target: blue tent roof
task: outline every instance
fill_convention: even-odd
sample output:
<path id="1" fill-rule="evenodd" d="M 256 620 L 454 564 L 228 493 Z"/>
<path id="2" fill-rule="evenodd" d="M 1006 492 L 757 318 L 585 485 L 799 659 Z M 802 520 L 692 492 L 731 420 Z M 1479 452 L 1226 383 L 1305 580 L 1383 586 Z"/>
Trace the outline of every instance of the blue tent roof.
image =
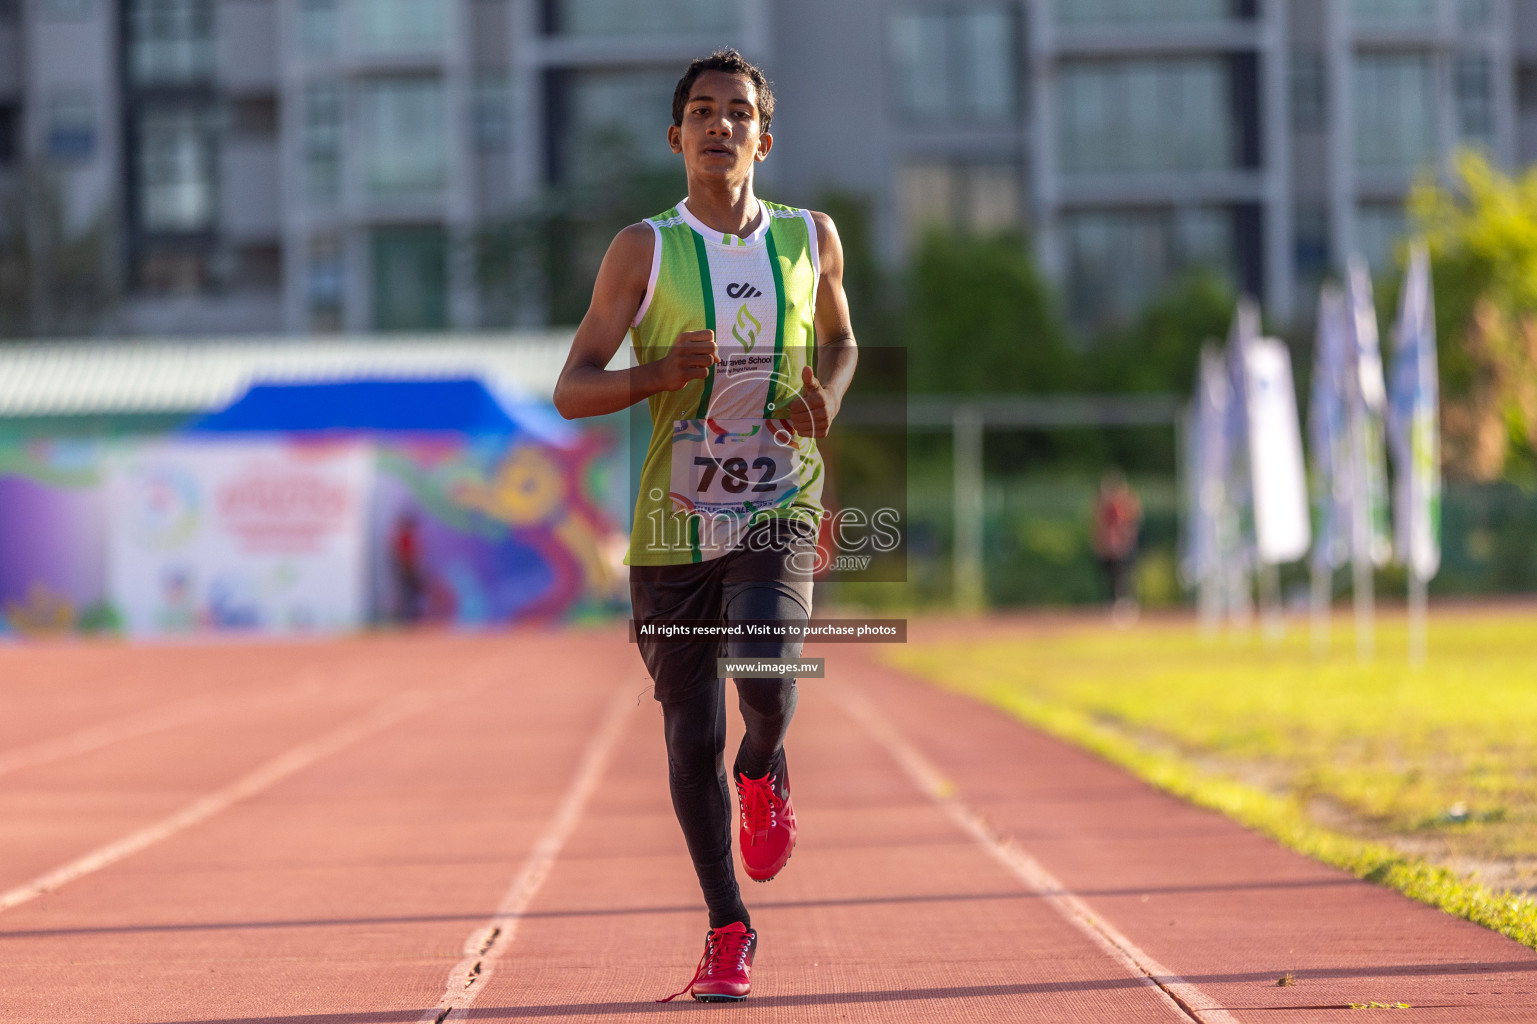
<path id="1" fill-rule="evenodd" d="M 529 401 L 506 406 L 477 378 L 415 380 L 383 379 L 309 383 L 256 383 L 225 409 L 199 417 L 185 429 L 191 433 L 302 433 L 325 432 L 398 433 L 449 432 L 463 434 L 509 436 L 525 432 L 555 445 L 569 442 L 575 432 L 549 410 Z"/>

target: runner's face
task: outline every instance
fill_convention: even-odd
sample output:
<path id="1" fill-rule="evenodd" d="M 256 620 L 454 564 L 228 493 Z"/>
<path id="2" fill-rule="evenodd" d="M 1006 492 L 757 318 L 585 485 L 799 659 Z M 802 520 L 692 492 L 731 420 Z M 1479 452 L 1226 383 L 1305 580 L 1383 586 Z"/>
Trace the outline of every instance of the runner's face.
<path id="1" fill-rule="evenodd" d="M 756 87 L 746 77 L 709 70 L 695 80 L 683 113 L 682 126 L 669 126 L 669 140 L 674 152 L 683 154 L 688 174 L 739 180 L 750 175 L 754 163 L 766 157 L 772 145 L 772 135 L 762 130 L 758 115 Z"/>

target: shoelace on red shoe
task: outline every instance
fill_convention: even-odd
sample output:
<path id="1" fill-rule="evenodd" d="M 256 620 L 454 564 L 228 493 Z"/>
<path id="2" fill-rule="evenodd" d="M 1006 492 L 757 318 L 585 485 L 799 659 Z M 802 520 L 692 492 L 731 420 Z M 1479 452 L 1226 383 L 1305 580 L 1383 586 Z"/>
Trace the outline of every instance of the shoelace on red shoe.
<path id="1" fill-rule="evenodd" d="M 760 779 L 749 779 L 743 773 L 739 778 L 739 797 L 744 825 L 751 834 L 754 845 L 772 829 L 777 821 L 777 796 L 774 792 L 775 777 L 772 773 Z"/>
<path id="2" fill-rule="evenodd" d="M 723 928 L 709 932 L 706 948 L 689 982 L 679 991 L 655 1001 L 659 1003 L 669 1002 L 690 992 L 694 984 L 703 977 L 713 975 L 729 967 L 745 973 L 747 953 L 751 945 L 752 932 L 745 929 L 740 932 L 727 932 Z"/>

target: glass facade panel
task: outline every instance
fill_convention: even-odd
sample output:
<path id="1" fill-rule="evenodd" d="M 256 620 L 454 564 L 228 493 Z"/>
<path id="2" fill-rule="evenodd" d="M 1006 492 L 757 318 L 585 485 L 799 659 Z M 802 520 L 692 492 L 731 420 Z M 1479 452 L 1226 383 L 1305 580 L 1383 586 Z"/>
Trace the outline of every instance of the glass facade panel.
<path id="1" fill-rule="evenodd" d="M 311 329 L 318 331 L 341 331 L 344 321 L 345 273 L 342 238 L 333 231 L 315 235 L 310 242 L 306 273 L 305 289 L 310 311 Z"/>
<path id="2" fill-rule="evenodd" d="M 336 52 L 340 33 L 340 21 L 339 0 L 298 0 L 299 7 L 297 23 L 301 47 L 306 53 L 316 56 L 326 56 Z"/>
<path id="3" fill-rule="evenodd" d="M 1222 21 L 1242 14 L 1243 6 L 1230 0 L 1065 0 L 1060 0 L 1052 6 L 1055 22 L 1065 26 L 1081 26 L 1120 25 L 1129 23 Z"/>
<path id="4" fill-rule="evenodd" d="M 135 82 L 143 84 L 176 83 L 207 80 L 213 77 L 215 61 L 214 32 L 215 5 L 212 0 L 133 0 L 129 13 L 130 54 L 129 59 L 130 73 Z"/>
<path id="5" fill-rule="evenodd" d="M 325 206 L 333 204 L 339 199 L 341 188 L 344 116 L 342 91 L 339 83 L 325 82 L 308 85 L 303 92 L 303 153 L 307 194 L 312 205 Z"/>
<path id="6" fill-rule="evenodd" d="M 1480 55 L 1465 55 L 1457 57 L 1455 82 L 1458 130 L 1460 138 L 1464 143 L 1488 146 L 1493 144 L 1494 120 L 1492 89 L 1492 62 L 1488 57 Z"/>
<path id="7" fill-rule="evenodd" d="M 139 220 L 144 230 L 152 232 L 200 232 L 213 228 L 216 209 L 215 144 L 215 120 L 210 111 L 194 109 L 169 109 L 143 113 L 139 121 L 137 155 Z"/>
<path id="8" fill-rule="evenodd" d="M 446 32 L 445 0 L 358 0 L 353 9 L 359 24 L 361 38 L 365 48 L 372 52 L 412 52 L 439 48 L 443 44 Z"/>
<path id="9" fill-rule="evenodd" d="M 1232 212 L 1223 207 L 1199 207 L 1179 210 L 1082 211 L 1068 214 L 1063 221 L 1068 263 L 1068 302 L 1072 317 L 1081 323 L 1096 323 L 1134 314 L 1181 272 L 1202 265 L 1231 276 L 1236 254 Z"/>
<path id="10" fill-rule="evenodd" d="M 1358 250 L 1374 272 L 1384 272 L 1393 267 L 1397 247 L 1406 231 L 1407 218 L 1403 207 L 1397 204 L 1369 203 L 1358 206 L 1356 221 L 1356 240 Z"/>
<path id="11" fill-rule="evenodd" d="M 1326 65 L 1321 53 L 1294 53 L 1291 60 L 1290 83 L 1290 104 L 1292 127 L 1298 131 L 1322 131 L 1327 125 Z"/>
<path id="12" fill-rule="evenodd" d="M 97 134 L 97 122 L 96 105 L 91 96 L 72 93 L 51 97 L 47 105 L 45 148 L 50 159 L 65 162 L 81 162 L 89 160 L 95 153 Z"/>
<path id="13" fill-rule="evenodd" d="M 1410 172 L 1436 157 L 1436 102 L 1433 61 L 1427 54 L 1359 54 L 1354 60 L 1353 97 L 1355 162 L 1359 170 Z"/>
<path id="14" fill-rule="evenodd" d="M 916 121 L 955 121 L 991 123 L 1013 119 L 1018 107 L 1018 28 L 1014 14 L 999 7 L 900 12 L 891 19 L 889 39 L 899 106 L 903 114 Z"/>
<path id="15" fill-rule="evenodd" d="M 568 116 L 563 119 L 559 150 L 561 176 L 589 181 L 625 163 L 656 167 L 672 166 L 675 159 L 666 141 L 666 130 L 671 123 L 671 103 L 677 77 L 671 70 L 664 72 L 588 72 L 568 74 L 560 80 L 560 91 Z"/>
<path id="16" fill-rule="evenodd" d="M 549 6 L 548 29 L 552 34 L 586 35 L 625 34 L 674 35 L 685 32 L 734 31 L 741 27 L 740 0 L 649 0 L 643 3 L 632 0 L 554 0 Z"/>
<path id="17" fill-rule="evenodd" d="M 1056 94 L 1059 155 L 1062 170 L 1069 173 L 1152 172 L 1224 169 L 1234 166 L 1235 135 L 1226 62 L 1219 58 L 1181 58 L 1071 62 L 1060 73 Z"/>
<path id="18" fill-rule="evenodd" d="M 1489 27 L 1493 19 L 1493 0 L 1458 0 L 1458 18 L 1459 24 L 1463 29 L 1474 30 L 1483 29 Z"/>
<path id="19" fill-rule="evenodd" d="M 443 87 L 437 78 L 414 77 L 369 80 L 361 86 L 361 125 L 363 130 L 367 191 L 378 198 L 398 198 L 433 195 L 441 190 L 446 182 L 448 167 Z"/>
<path id="20" fill-rule="evenodd" d="M 1432 27 L 1436 21 L 1436 0 L 1350 0 L 1350 13 L 1354 23 L 1362 27 L 1405 28 Z"/>
<path id="21" fill-rule="evenodd" d="M 898 172 L 897 189 L 900 214 L 908 239 L 915 240 L 931 228 L 942 228 L 983 235 L 1016 230 L 1023 225 L 1023 190 L 1021 169 L 1018 164 L 1005 162 L 985 163 L 921 162 L 907 165 Z"/>
<path id="22" fill-rule="evenodd" d="M 508 75 L 489 73 L 476 76 L 471 104 L 472 135 L 477 149 L 483 152 L 503 152 L 511 146 L 511 112 L 512 96 Z"/>
<path id="23" fill-rule="evenodd" d="M 370 239 L 372 310 L 372 326 L 377 330 L 441 330 L 447 327 L 447 238 L 441 227 L 375 228 Z"/>

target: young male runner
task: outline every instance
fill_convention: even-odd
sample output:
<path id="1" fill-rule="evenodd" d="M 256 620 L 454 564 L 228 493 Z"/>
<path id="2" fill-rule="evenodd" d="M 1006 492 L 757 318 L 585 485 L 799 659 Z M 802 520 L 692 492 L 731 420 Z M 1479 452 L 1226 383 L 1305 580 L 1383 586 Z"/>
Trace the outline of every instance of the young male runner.
<path id="1" fill-rule="evenodd" d="M 644 461 L 629 552 L 635 624 L 772 622 L 804 624 L 809 616 L 823 468 L 814 439 L 826 435 L 854 373 L 857 353 L 841 280 L 843 256 L 836 230 L 827 215 L 765 203 L 753 194 L 754 168 L 771 152 L 774 97 L 763 73 L 732 49 L 693 61 L 677 85 L 667 139 L 684 161 L 688 193 L 676 207 L 618 233 L 601 264 L 590 303 L 556 387 L 555 404 L 566 418 L 607 414 L 648 399 L 653 431 Z M 739 891 L 731 854 L 731 813 L 724 769 L 725 697 L 716 657 L 798 658 L 798 638 L 662 641 L 639 634 L 639 646 L 663 712 L 671 796 L 710 914 L 705 953 L 686 991 L 702 1002 L 744 999 L 757 939 Z M 739 839 L 744 868 L 758 882 L 773 878 L 790 857 L 796 833 L 783 742 L 797 700 L 794 678 L 736 678 L 745 734 L 732 768 L 741 807 Z M 623 371 L 605 369 L 628 331 L 639 364 Z"/>

